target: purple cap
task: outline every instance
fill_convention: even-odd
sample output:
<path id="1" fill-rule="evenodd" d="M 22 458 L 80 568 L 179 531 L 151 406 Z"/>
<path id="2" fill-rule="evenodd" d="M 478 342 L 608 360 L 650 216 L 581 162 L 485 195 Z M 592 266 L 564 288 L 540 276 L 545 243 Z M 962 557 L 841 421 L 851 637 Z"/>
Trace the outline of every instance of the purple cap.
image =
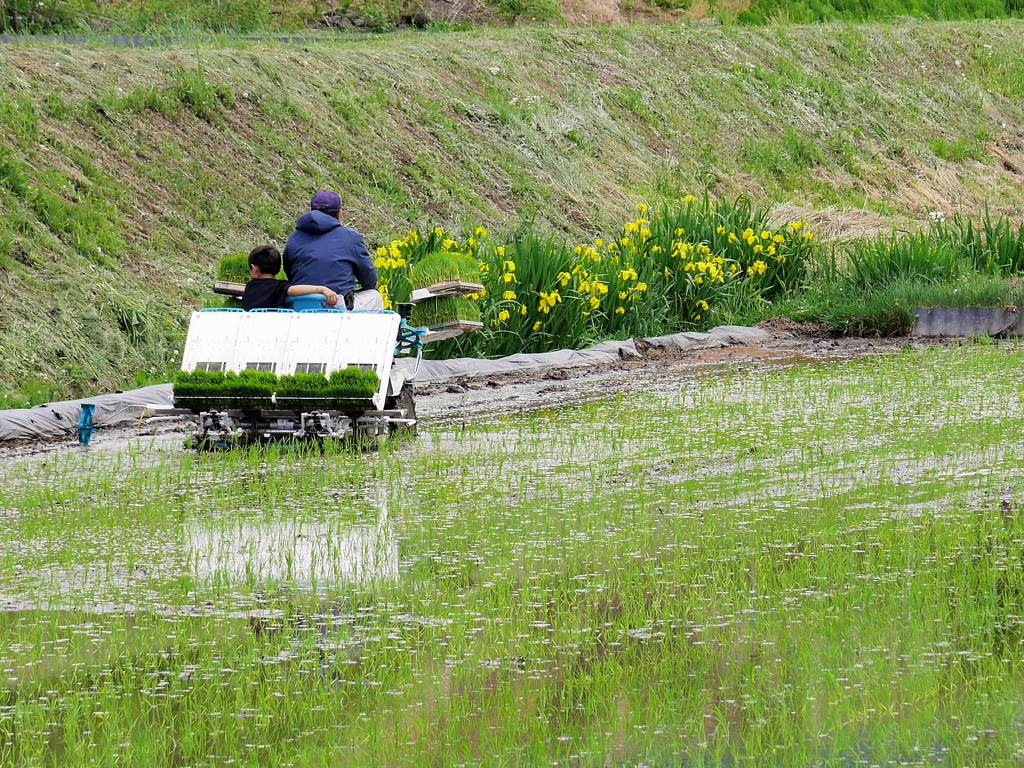
<path id="1" fill-rule="evenodd" d="M 310 204 L 311 210 L 317 210 L 325 212 L 335 213 L 341 210 L 341 198 L 337 193 L 330 191 L 319 191 L 313 197 Z"/>

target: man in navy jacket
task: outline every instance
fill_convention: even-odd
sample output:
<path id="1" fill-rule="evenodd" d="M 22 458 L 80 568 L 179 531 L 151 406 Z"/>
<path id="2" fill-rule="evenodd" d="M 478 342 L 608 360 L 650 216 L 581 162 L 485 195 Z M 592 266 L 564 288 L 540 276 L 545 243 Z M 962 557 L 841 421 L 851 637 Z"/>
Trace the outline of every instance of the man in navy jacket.
<path id="1" fill-rule="evenodd" d="M 326 286 L 344 298 L 348 309 L 383 309 L 383 300 L 377 289 L 377 273 L 362 236 L 340 223 L 341 198 L 336 192 L 320 191 L 313 196 L 310 206 L 311 210 L 297 220 L 295 229 L 288 239 L 283 254 L 283 266 L 288 279 L 293 284 L 309 284 Z"/>

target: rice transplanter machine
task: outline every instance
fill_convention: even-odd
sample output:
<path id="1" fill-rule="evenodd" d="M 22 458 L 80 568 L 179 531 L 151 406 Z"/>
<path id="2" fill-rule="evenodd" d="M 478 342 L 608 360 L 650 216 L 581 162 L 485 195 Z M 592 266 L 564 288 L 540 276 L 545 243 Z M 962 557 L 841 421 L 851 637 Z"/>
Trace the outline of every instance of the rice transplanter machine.
<path id="1" fill-rule="evenodd" d="M 202 371 L 240 382 L 259 379 L 263 390 L 226 396 L 189 394 L 176 383 L 174 408 L 195 423 L 192 445 L 199 448 L 225 447 L 278 441 L 339 439 L 373 442 L 380 436 L 404 430 L 416 431 L 414 388 L 424 345 L 483 327 L 480 323 L 459 322 L 424 328 L 410 327 L 406 318 L 412 305 L 400 305 L 400 312 L 383 310 L 351 311 L 324 308 L 322 295 L 292 297 L 292 308 L 244 311 L 240 309 L 203 309 L 192 313 L 180 369 L 187 374 Z M 302 374 L 321 374 L 305 379 L 334 382 L 338 372 L 363 373 L 360 381 L 376 384 L 376 392 L 365 388 L 356 395 L 328 390 L 311 395 L 283 391 Z M 470 283 L 449 286 L 450 295 L 470 293 L 481 288 Z M 401 356 L 416 360 L 414 364 L 395 366 Z M 420 298 L 435 298 L 439 293 L 416 291 Z"/>

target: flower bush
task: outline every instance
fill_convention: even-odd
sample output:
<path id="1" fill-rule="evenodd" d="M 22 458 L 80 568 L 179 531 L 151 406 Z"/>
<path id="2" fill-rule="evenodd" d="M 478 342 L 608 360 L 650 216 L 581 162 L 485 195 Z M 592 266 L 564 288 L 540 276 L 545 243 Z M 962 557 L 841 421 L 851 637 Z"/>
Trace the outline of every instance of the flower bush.
<path id="1" fill-rule="evenodd" d="M 752 300 L 772 298 L 792 290 L 803 281 L 813 238 L 803 221 L 776 228 L 768 224 L 766 213 L 741 200 L 732 203 L 687 197 L 654 213 L 645 205 L 636 206 L 635 216 L 611 236 L 572 246 L 553 235 L 542 237 L 529 225 L 504 238 L 494 238 L 480 226 L 465 241 L 439 227 L 424 234 L 414 230 L 376 251 L 379 284 L 387 308 L 410 297 L 409 268 L 428 255 L 441 252 L 475 258 L 483 291 L 468 298 L 479 306 L 484 330 L 429 347 L 432 357 L 467 355 L 491 357 L 580 346 L 600 340 L 706 328 L 716 306 L 739 293 Z"/>

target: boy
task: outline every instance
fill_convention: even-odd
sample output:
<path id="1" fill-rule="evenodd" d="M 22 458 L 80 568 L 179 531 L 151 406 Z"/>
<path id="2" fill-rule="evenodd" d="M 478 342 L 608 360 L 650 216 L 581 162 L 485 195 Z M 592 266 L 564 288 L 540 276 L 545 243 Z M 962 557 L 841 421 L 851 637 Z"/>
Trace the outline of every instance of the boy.
<path id="1" fill-rule="evenodd" d="M 265 245 L 254 248 L 249 254 L 248 261 L 250 268 L 251 281 L 246 285 L 242 298 L 242 308 L 246 310 L 283 307 L 287 296 L 296 296 L 320 293 L 327 297 L 326 304 L 333 307 L 338 303 L 338 296 L 336 292 L 324 286 L 302 285 L 293 285 L 286 281 L 276 280 L 275 276 L 281 268 L 281 255 L 273 245 Z"/>

